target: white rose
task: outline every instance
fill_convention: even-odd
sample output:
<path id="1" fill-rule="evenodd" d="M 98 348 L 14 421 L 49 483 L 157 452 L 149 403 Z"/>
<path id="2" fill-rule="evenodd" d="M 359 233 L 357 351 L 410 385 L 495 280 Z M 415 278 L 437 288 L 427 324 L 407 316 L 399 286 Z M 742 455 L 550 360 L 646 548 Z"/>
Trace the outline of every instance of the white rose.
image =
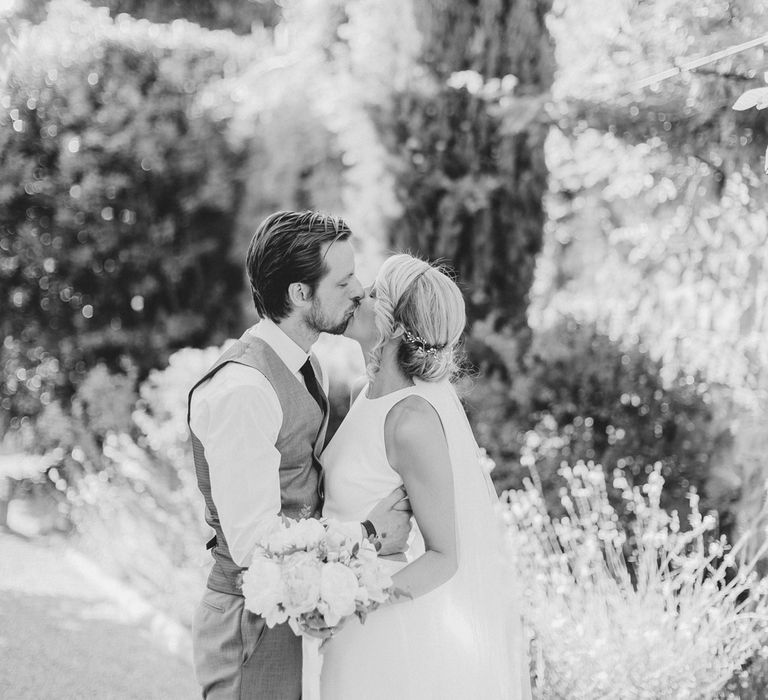
<path id="1" fill-rule="evenodd" d="M 258 522 L 255 528 L 254 534 L 257 542 L 265 548 L 271 537 L 285 529 L 285 527 L 282 519 L 279 515 L 266 517 Z"/>
<path id="2" fill-rule="evenodd" d="M 290 523 L 289 532 L 289 538 L 295 548 L 309 550 L 319 546 L 324 539 L 326 534 L 324 526 L 316 519 L 312 518 L 308 518 Z"/>
<path id="3" fill-rule="evenodd" d="M 327 624 L 331 626 L 337 625 L 342 618 L 353 613 L 356 608 L 356 596 L 358 588 L 358 581 L 356 575 L 347 567 L 339 563 L 334 562 L 322 565 L 320 588 L 321 603 L 317 607 L 323 614 Z"/>
<path id="4" fill-rule="evenodd" d="M 350 567 L 358 578 L 359 586 L 356 599 L 362 604 L 367 605 L 372 602 L 381 603 L 387 600 L 389 596 L 387 590 L 393 586 L 391 577 L 387 574 L 378 557 L 378 553 L 372 543 L 367 540 L 363 540 L 360 545 L 354 558 L 350 563 Z"/>
<path id="5" fill-rule="evenodd" d="M 332 561 L 338 561 L 341 553 L 348 545 L 349 535 L 340 525 L 338 521 L 331 519 L 325 520 L 326 536 L 326 546 L 328 554 L 328 559 Z"/>
<path id="6" fill-rule="evenodd" d="M 389 597 L 389 590 L 393 585 L 392 579 L 376 561 L 371 566 L 364 566 L 357 572 L 359 579 L 358 600 L 366 605 L 372 602 L 379 603 L 385 602 Z"/>
<path id="7" fill-rule="evenodd" d="M 293 541 L 289 529 L 281 523 L 281 527 L 270 533 L 263 546 L 270 552 L 274 554 L 282 554 L 288 550 L 293 546 Z"/>
<path id="8" fill-rule="evenodd" d="M 245 598 L 245 607 L 249 610 L 264 617 L 267 624 L 270 628 L 287 620 L 287 614 L 281 606 L 285 597 L 285 592 L 280 564 L 263 557 L 256 557 L 252 562 L 250 567 L 244 572 L 243 577 L 242 591 Z"/>
<path id="9" fill-rule="evenodd" d="M 317 606 L 320 596 L 321 564 L 313 553 L 300 551 L 286 557 L 282 565 L 283 580 L 286 592 L 285 606 L 289 615 L 296 616 L 313 611 Z"/>
<path id="10" fill-rule="evenodd" d="M 361 541 L 360 546 L 355 556 L 363 565 L 374 565 L 378 566 L 378 554 L 373 544 L 369 540 L 365 539 Z"/>

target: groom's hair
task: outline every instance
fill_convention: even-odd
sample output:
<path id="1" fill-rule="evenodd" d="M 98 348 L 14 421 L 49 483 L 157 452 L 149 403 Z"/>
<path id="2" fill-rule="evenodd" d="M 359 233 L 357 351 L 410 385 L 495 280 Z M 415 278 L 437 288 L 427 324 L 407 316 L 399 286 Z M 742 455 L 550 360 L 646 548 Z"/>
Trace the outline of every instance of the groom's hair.
<path id="1" fill-rule="evenodd" d="M 298 282 L 306 284 L 314 295 L 318 283 L 328 271 L 320 249 L 324 244 L 347 239 L 351 234 L 349 227 L 341 218 L 312 211 L 280 211 L 269 216 L 261 223 L 251 239 L 246 258 L 246 265 L 255 306 L 259 316 L 269 318 L 276 322 L 286 317 L 292 311 L 288 295 L 288 285 Z"/>

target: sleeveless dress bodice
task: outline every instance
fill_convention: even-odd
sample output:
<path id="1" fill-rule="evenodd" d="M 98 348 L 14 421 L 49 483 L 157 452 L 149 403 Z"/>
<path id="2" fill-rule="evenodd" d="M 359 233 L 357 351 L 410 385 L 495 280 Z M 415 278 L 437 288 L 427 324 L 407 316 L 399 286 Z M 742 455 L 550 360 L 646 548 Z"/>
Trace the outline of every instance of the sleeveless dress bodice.
<path id="1" fill-rule="evenodd" d="M 343 522 L 364 520 L 376 504 L 398 487 L 403 485 L 402 477 L 390 466 L 387 458 L 384 436 L 384 426 L 387 415 L 393 406 L 407 397 L 419 393 L 417 386 L 410 386 L 373 399 L 367 397 L 367 386 L 358 395 L 345 419 L 323 452 L 322 459 L 324 470 L 325 498 L 323 516 Z M 424 552 L 423 540 L 413 518 L 412 528 L 405 554 L 406 561 L 410 562 Z M 387 563 L 394 569 L 402 567 L 394 559 Z"/>
<path id="2" fill-rule="evenodd" d="M 376 399 L 368 399 L 366 387 L 359 393 L 348 414 L 322 454 L 326 494 L 323 515 L 341 520 L 362 520 L 381 498 L 403 483 L 398 473 L 390 467 L 386 455 L 383 426 L 388 412 L 396 402 L 413 392 L 413 386 Z"/>
<path id="3" fill-rule="evenodd" d="M 399 474 L 390 466 L 384 441 L 384 422 L 393 406 L 407 397 L 418 393 L 417 386 L 410 386 L 375 399 L 369 399 L 367 386 L 358 395 L 341 425 L 323 452 L 322 458 L 325 483 L 325 503 L 322 516 L 343 522 L 364 521 L 375 505 L 404 482 Z M 424 553 L 424 541 L 415 522 L 411 518 L 411 533 L 404 553 L 406 562 L 412 561 Z M 387 567 L 394 571 L 403 566 L 402 557 L 395 557 L 387 562 Z"/>

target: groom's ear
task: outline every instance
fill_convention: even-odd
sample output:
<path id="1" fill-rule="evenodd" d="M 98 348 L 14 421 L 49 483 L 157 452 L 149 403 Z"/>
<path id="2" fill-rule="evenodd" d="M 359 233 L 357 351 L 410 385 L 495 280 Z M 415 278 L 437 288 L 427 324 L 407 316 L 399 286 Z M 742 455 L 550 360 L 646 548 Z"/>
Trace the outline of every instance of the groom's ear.
<path id="1" fill-rule="evenodd" d="M 295 307 L 303 307 L 310 303 L 311 299 L 311 294 L 308 285 L 300 282 L 290 283 L 288 287 L 288 298 Z"/>

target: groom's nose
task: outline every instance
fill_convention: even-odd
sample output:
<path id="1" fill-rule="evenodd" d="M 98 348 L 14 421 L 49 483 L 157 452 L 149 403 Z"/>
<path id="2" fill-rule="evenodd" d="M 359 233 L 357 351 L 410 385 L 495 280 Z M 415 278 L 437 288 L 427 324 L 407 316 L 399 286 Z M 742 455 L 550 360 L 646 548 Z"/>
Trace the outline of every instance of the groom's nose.
<path id="1" fill-rule="evenodd" d="M 353 281 L 350 287 L 350 295 L 355 304 L 359 304 L 362 299 L 364 295 L 364 290 L 362 286 L 357 277 L 353 277 Z"/>

